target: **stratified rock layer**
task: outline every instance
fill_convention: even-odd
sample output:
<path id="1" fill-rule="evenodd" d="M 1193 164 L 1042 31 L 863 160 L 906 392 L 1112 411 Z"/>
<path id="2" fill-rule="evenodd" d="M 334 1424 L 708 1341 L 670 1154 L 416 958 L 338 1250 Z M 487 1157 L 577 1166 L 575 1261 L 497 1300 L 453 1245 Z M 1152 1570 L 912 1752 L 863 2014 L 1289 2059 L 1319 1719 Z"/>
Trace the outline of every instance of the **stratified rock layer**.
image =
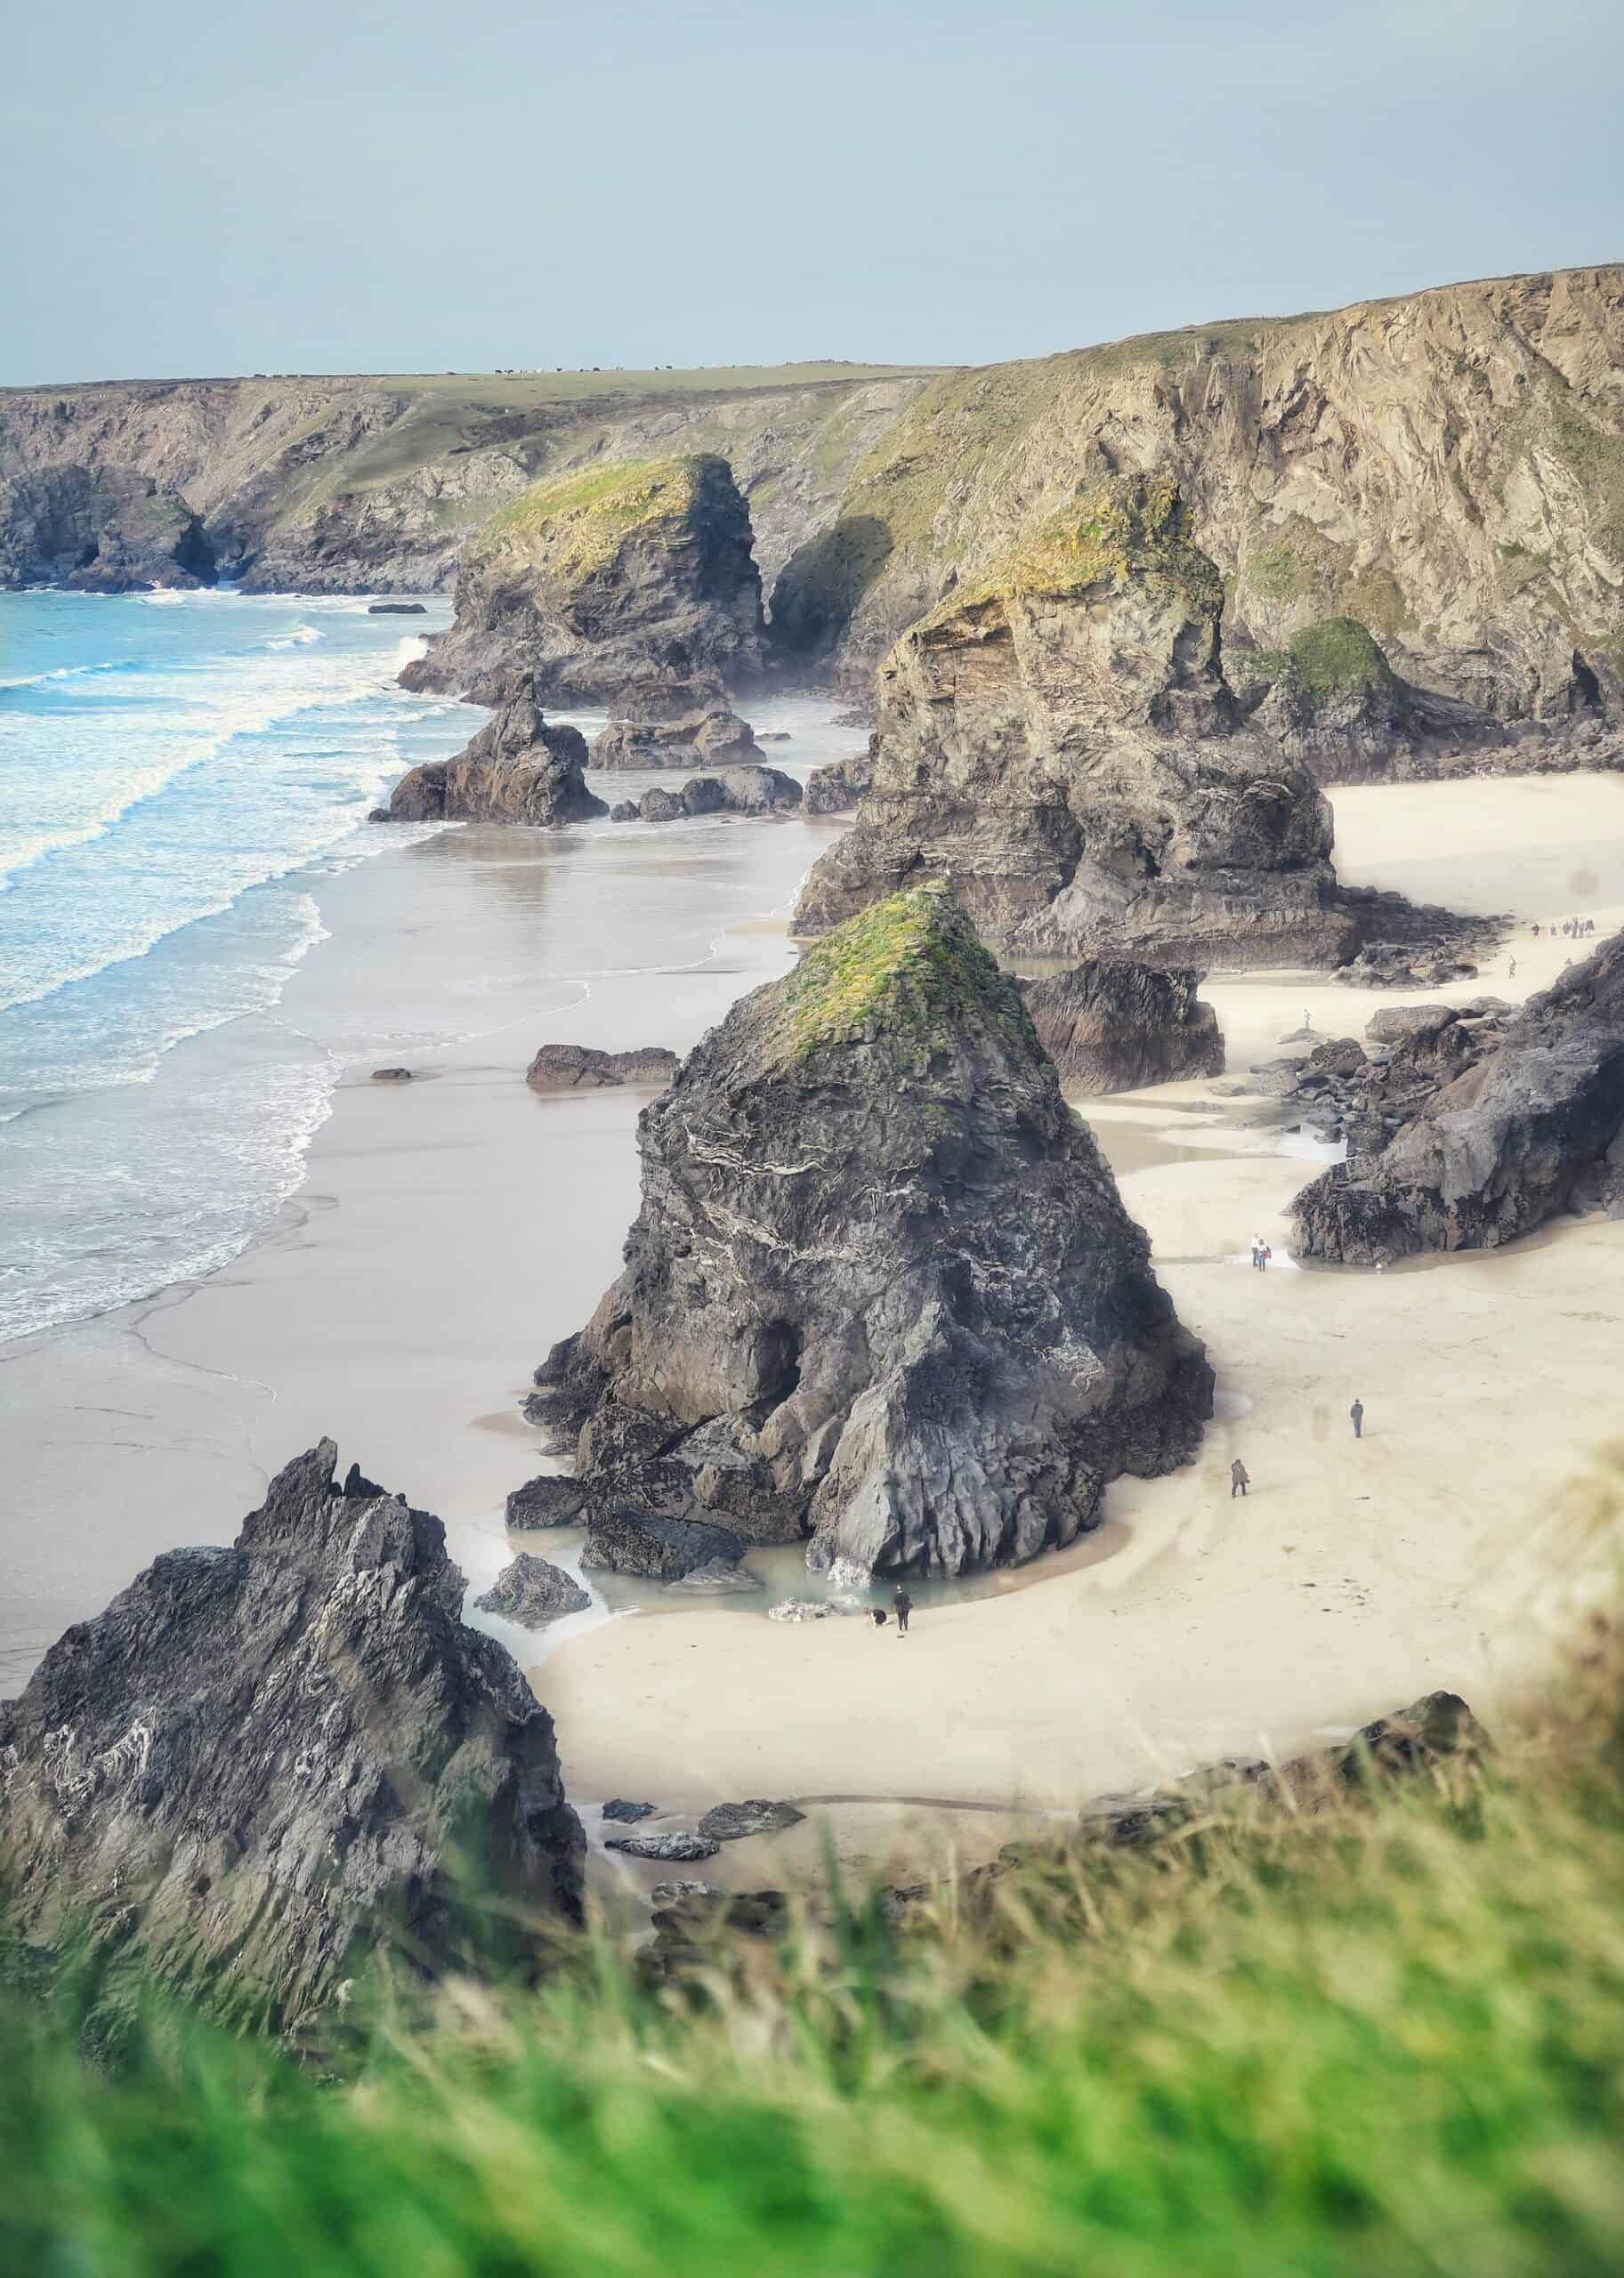
<path id="1" fill-rule="evenodd" d="M 1359 947 L 1367 922 L 1339 891 L 1330 862 L 1331 814 L 1311 774 L 1243 730 L 1220 659 L 1221 578 L 1191 538 L 1188 512 L 1170 481 L 1140 477 L 1104 482 L 976 584 L 960 586 L 896 644 L 880 674 L 880 723 L 872 783 L 852 830 L 819 860 L 800 901 L 796 926 L 816 932 L 899 885 L 949 877 L 977 924 L 1007 941 L 1030 949 L 1135 956 L 1158 964 L 1337 965 Z"/>
<path id="2" fill-rule="evenodd" d="M 1489 1248 L 1518 1239 L 1562 1211 L 1616 1205 L 1624 1194 L 1624 935 L 1617 935 L 1529 1004 L 1501 1032 L 1486 1026 L 1465 1045 L 1463 1023 L 1452 1021 L 1413 1032 L 1402 1054 L 1411 1068 L 1422 1051 L 1438 1072 L 1439 1087 L 1379 1153 L 1337 1165 L 1299 1193 L 1293 1206 L 1298 1254 L 1350 1264 L 1375 1264 L 1418 1252 Z M 1457 1039 L 1481 1057 L 1449 1080 L 1461 1056 L 1443 1048 Z"/>
<path id="3" fill-rule="evenodd" d="M 897 896 L 817 945 L 792 973 L 743 999 L 686 1060 L 673 1086 L 640 1119 L 643 1203 L 626 1245 L 626 1267 L 584 1331 L 558 1348 L 538 1373 L 531 1416 L 580 1428 L 577 1470 L 590 1490 L 671 1515 L 699 1515 L 756 1542 L 811 1536 L 813 1565 L 947 1573 L 1028 1558 L 1095 1523 L 1104 1482 L 1125 1470 L 1154 1474 L 1188 1458 L 1210 1407 L 1212 1373 L 1150 1271 L 1148 1241 L 1128 1218 L 1091 1136 L 1070 1113 L 1016 986 L 1000 973 L 949 892 L 935 885 Z"/>
<path id="4" fill-rule="evenodd" d="M 448 761 L 423 763 L 404 777 L 392 794 L 387 820 L 398 821 L 462 820 L 548 827 L 593 820 L 609 813 L 607 804 L 587 790 L 583 773 L 588 749 L 578 729 L 545 723 L 533 681 L 524 680 L 459 755 Z"/>
<path id="5" fill-rule="evenodd" d="M 538 483 L 501 509 L 465 550 L 458 570 L 454 625 L 400 674 L 409 687 L 459 690 L 494 703 L 526 675 L 546 701 L 610 705 L 636 719 L 674 718 L 717 702 L 726 686 L 753 675 L 762 665 L 761 581 L 753 556 L 749 513 L 724 459 L 700 454 L 688 458 L 626 462 Z"/>
<path id="6" fill-rule="evenodd" d="M 96 1619 L 67 1630 L 18 1700 L 0 1705 L 0 1875 L 8 1927 L 35 1950 L 84 1937 L 243 2015 L 287 2022 L 329 2001 L 379 1941 L 430 1970 L 452 1963 L 461 1951 L 460 1894 L 448 1870 L 454 1846 L 490 1889 L 529 1910 L 574 1920 L 579 1914 L 581 1830 L 564 1797 L 552 1725 L 505 1649 L 460 1622 L 464 1578 L 447 1555 L 441 1523 L 351 1474 L 342 1488 L 334 1480 L 334 1443 L 326 1441 L 279 1473 L 230 1548 L 184 1548 L 160 1557 Z"/>
<path id="7" fill-rule="evenodd" d="M 1225 1046 L 1214 1009 L 1198 998 L 1202 973 L 1192 969 L 1166 970 L 1119 959 L 1096 959 L 1060 973 L 1021 983 L 1038 1036 L 1068 1088 L 1100 1095 L 1164 1082 L 1222 1074 Z"/>

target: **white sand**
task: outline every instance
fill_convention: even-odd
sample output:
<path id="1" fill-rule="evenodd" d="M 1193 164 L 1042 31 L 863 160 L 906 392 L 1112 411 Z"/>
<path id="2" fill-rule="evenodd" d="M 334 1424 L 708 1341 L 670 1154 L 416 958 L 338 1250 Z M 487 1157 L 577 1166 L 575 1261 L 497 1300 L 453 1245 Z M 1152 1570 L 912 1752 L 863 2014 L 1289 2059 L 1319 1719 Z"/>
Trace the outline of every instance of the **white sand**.
<path id="1" fill-rule="evenodd" d="M 818 1869 L 826 1822 L 849 1862 L 949 1844 L 972 1859 L 1009 1837 L 1013 1805 L 1053 1808 L 1212 1756 L 1337 1730 L 1442 1683 L 1489 1703 L 1529 1653 L 1527 1541 L 1551 1490 L 1613 1426 L 1624 1226 L 1570 1224 L 1509 1252 L 1365 1278 L 1287 1266 L 1285 1207 L 1316 1162 L 1284 1153 L 1265 1099 L 1217 1097 L 1208 1084 L 1163 1087 L 1090 1110 L 1184 1320 L 1209 1342 L 1221 1405 L 1198 1463 L 1170 1479 L 1114 1487 L 1104 1528 L 1068 1554 L 983 1582 L 973 1600 L 922 1610 L 908 1641 L 851 1618 L 796 1628 L 642 1593 L 646 1610 L 554 1624 L 544 1650 L 505 1624 L 557 1722 L 571 1792 L 587 1808 L 618 1792 L 683 1813 L 730 1796 L 845 1797 L 792 1836 L 735 1845 L 700 1872 L 745 1886 Z M 271 1470 L 327 1431 L 369 1473 L 440 1513 L 477 1590 L 506 1559 L 500 1501 L 538 1462 L 516 1403 L 548 1343 L 578 1325 L 614 1272 L 635 1200 L 634 1093 L 537 1101 L 519 1078 L 537 1043 L 689 1044 L 744 989 L 785 966 L 782 931 L 738 923 L 708 963 L 694 917 L 782 906 L 828 827 L 719 825 L 616 837 L 612 857 L 577 838 L 467 831 L 366 866 L 323 891 L 332 940 L 311 957 L 285 1008 L 353 1066 L 285 1223 L 224 1272 L 115 1316 L 0 1353 L 6 1467 L 0 1490 L 0 1690 L 12 1690 L 64 1622 L 92 1612 L 162 1547 L 230 1538 Z M 1453 995 L 1525 996 L 1576 952 L 1526 929 L 1577 912 L 1610 932 L 1624 920 L 1624 782 L 1567 777 L 1340 792 L 1336 802 L 1344 874 L 1467 908 L 1517 911 L 1523 928 L 1507 953 Z M 1318 1032 L 1357 1035 L 1381 997 L 1278 973 L 1212 983 L 1236 1081 L 1310 1010 Z M 634 949 L 645 910 L 689 947 L 663 965 Z M 365 1069 L 401 1059 L 432 1080 L 375 1088 Z M 1259 1278 L 1245 1258 L 1254 1229 L 1273 1242 L 1276 1269 Z M 1245 1503 L 1226 1491 L 1234 1451 L 1256 1482 Z M 1354 1445 L 1345 1411 L 1355 1392 L 1368 1409 L 1366 1441 Z M 549 1555 L 575 1539 L 526 1537 Z"/>

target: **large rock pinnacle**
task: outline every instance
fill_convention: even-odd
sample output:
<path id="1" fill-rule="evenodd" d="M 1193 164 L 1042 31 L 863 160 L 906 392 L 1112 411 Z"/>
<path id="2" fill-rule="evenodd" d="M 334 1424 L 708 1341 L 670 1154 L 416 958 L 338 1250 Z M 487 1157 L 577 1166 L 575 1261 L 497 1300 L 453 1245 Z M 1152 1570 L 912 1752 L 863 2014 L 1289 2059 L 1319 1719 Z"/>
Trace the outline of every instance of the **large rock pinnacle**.
<path id="1" fill-rule="evenodd" d="M 893 896 L 813 946 L 793 973 L 745 998 L 686 1060 L 669 1090 L 642 1116 L 642 1200 L 621 1274 L 588 1325 L 539 1370 L 532 1412 L 581 1428 L 577 1464 L 592 1496 L 723 1524 L 757 1542 L 810 1535 L 812 1564 L 939 1574 L 1026 1559 L 1095 1523 L 1104 1483 L 1123 1471 L 1154 1474 L 1187 1458 L 1210 1410 L 1211 1370 L 1150 1271 L 1148 1240 L 1128 1217 L 1090 1134 L 1068 1111 L 1016 985 L 1001 974 L 950 893 L 938 885 Z"/>

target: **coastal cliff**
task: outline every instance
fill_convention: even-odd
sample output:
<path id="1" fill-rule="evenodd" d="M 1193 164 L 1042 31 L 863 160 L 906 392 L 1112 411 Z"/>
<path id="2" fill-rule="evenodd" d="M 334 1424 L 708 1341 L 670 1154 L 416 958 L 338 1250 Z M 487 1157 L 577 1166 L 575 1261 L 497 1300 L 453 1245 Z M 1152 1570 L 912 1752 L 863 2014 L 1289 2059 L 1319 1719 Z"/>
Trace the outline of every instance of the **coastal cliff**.
<path id="1" fill-rule="evenodd" d="M 765 1542 L 810 1538 L 816 1567 L 944 1574 L 1027 1559 L 1095 1523 L 1104 1484 L 1124 1471 L 1153 1475 L 1189 1458 L 1210 1409 L 1212 1377 L 1200 1345 L 1179 1325 L 1091 1135 L 1068 1111 L 1017 987 L 998 972 L 949 892 L 932 885 L 885 901 L 810 950 L 793 973 L 744 998 L 692 1053 L 638 1124 L 643 1200 L 626 1245 L 626 1268 L 587 1325 L 538 1370 L 531 1416 L 578 1435 L 577 1469 L 590 1507 L 618 1505 Z"/>
<path id="2" fill-rule="evenodd" d="M 285 1466 L 229 1548 L 184 1548 L 160 1557 L 98 1617 L 65 1632 L 18 1700 L 0 1704 L 0 1910 L 24 1948 L 47 1959 L 82 1944 L 155 1973 L 246 2020 L 291 2024 L 333 2002 L 376 1946 L 432 1973 L 454 1964 L 463 1945 L 460 1898 L 490 1896 L 567 1924 L 579 1920 L 582 1834 L 562 1789 L 552 1724 L 505 1649 L 460 1621 L 464 1579 L 447 1555 L 441 1523 L 351 1473 L 340 1486 L 330 1440 Z"/>
<path id="3" fill-rule="evenodd" d="M 773 630 L 788 653 L 829 665 L 854 694 L 866 695 L 875 666 L 907 630 L 1065 507 L 1079 486 L 1135 472 L 1169 477 L 1188 503 L 1193 537 L 1224 581 L 1231 647 L 1256 647 L 1260 677 L 1287 678 L 1291 642 L 1330 618 L 1358 624 L 1402 680 L 1498 719 L 1562 720 L 1571 711 L 1624 710 L 1624 267 L 1611 265 L 1455 285 L 1320 315 L 1201 325 L 1033 361 L 944 375 L 919 392 L 852 476 L 833 519 L 792 556 L 772 592 Z"/>

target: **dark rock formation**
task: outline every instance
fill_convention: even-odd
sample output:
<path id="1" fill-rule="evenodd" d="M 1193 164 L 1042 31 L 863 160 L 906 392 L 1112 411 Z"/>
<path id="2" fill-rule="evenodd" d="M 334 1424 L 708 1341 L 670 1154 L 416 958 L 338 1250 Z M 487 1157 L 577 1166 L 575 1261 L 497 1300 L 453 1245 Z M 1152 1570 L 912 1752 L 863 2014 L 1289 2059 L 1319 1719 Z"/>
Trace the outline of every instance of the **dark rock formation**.
<path id="1" fill-rule="evenodd" d="M 414 602 L 390 602 L 371 603 L 367 613 L 370 615 L 396 616 L 407 616 L 426 613 L 424 603 Z"/>
<path id="2" fill-rule="evenodd" d="M 642 1860 L 682 1862 L 696 1862 L 716 1855 L 720 1846 L 715 1841 L 681 1830 L 667 1831 L 609 1838 L 604 1847 Z"/>
<path id="3" fill-rule="evenodd" d="M 431 1970 L 456 1959 L 462 1937 L 449 1854 L 464 1852 L 505 1900 L 573 1921 L 579 1916 L 581 1830 L 564 1797 L 552 1725 L 505 1649 L 459 1620 L 465 1579 L 447 1555 L 441 1523 L 351 1473 L 339 1488 L 329 1441 L 282 1470 L 230 1548 L 188 1548 L 162 1555 L 98 1617 L 65 1632 L 19 1700 L 0 1705 L 0 1876 L 8 1922 L 29 1947 L 48 1950 L 81 1935 L 246 2016 L 287 2022 L 331 2000 L 375 1944 L 391 1942 Z"/>
<path id="4" fill-rule="evenodd" d="M 713 1560 L 694 1568 L 668 1585 L 670 1590 L 689 1595 L 714 1596 L 743 1595 L 758 1593 L 766 1586 L 745 1566 L 720 1560 Z"/>
<path id="5" fill-rule="evenodd" d="M 561 1569 L 533 1554 L 521 1553 L 505 1568 L 491 1588 L 474 1602 L 478 1609 L 533 1626 L 560 1615 L 586 1610 L 592 1603 L 590 1594 Z"/>
<path id="6" fill-rule="evenodd" d="M 716 1564 L 736 1564 L 743 1553 L 739 1535 L 708 1523 L 661 1515 L 618 1502 L 589 1511 L 587 1536 L 581 1560 L 584 1569 L 613 1571 L 669 1581 L 687 1577 L 698 1568 Z"/>
<path id="7" fill-rule="evenodd" d="M 408 687 L 464 691 L 481 701 L 497 702 L 527 677 L 545 702 L 610 705 L 644 721 L 676 717 L 717 703 L 728 684 L 749 679 L 762 666 L 761 580 L 753 556 L 749 513 L 724 459 L 704 456 L 622 462 L 541 482 L 502 507 L 463 553 L 457 577 L 454 624 L 400 675 Z"/>
<path id="8" fill-rule="evenodd" d="M 553 1044 L 539 1047 L 527 1071 L 526 1081 L 534 1089 L 544 1092 L 586 1088 L 613 1087 L 629 1084 L 664 1086 L 674 1076 L 679 1064 L 677 1054 L 664 1047 L 639 1047 L 615 1054 L 578 1045 Z"/>
<path id="9" fill-rule="evenodd" d="M 792 810 L 802 804 L 802 787 L 792 778 L 774 768 L 758 765 L 741 768 L 725 778 L 700 776 L 692 779 L 675 793 L 658 786 L 645 793 L 634 807 L 629 801 L 615 807 L 614 819 L 661 822 L 713 814 L 758 815 Z"/>
<path id="10" fill-rule="evenodd" d="M 717 1805 L 706 1812 L 698 1822 L 700 1835 L 723 1843 L 759 1834 L 780 1831 L 804 1821 L 805 1814 L 789 1803 L 759 1798 Z"/>
<path id="11" fill-rule="evenodd" d="M 1503 929 L 1498 921 L 1460 918 L 1441 926 L 1434 939 L 1418 941 L 1386 938 L 1390 929 L 1379 915 L 1372 919 L 1372 936 L 1353 960 L 1332 976 L 1338 984 L 1359 988 L 1392 988 L 1407 990 L 1441 986 L 1475 976 L 1477 970 L 1469 951 L 1485 946 Z"/>
<path id="12" fill-rule="evenodd" d="M 416 766 L 396 786 L 390 802 L 389 819 L 398 821 L 464 820 L 547 827 L 592 820 L 608 813 L 607 805 L 586 789 L 582 773 L 587 756 L 585 740 L 575 728 L 545 723 L 533 683 L 521 681 L 514 692 L 455 759 Z"/>
<path id="13" fill-rule="evenodd" d="M 813 948 L 793 972 L 742 1000 L 687 1059 L 670 1089 L 639 1120 L 643 1196 L 621 1275 L 585 1330 L 548 1356 L 528 1412 L 560 1430 L 579 1428 L 578 1474 L 648 1508 L 675 1514 L 696 1505 L 749 1540 L 787 1540 L 811 1532 L 813 1564 L 944 1573 L 1028 1558 L 1095 1523 L 1104 1482 L 1125 1470 L 1151 1475 L 1187 1458 L 1210 1408 L 1211 1374 L 1200 1345 L 1178 1325 L 1090 1135 L 1070 1115 L 1017 988 L 998 971 L 951 895 L 938 885 L 893 898 Z"/>
<path id="14" fill-rule="evenodd" d="M 1381 1152 L 1337 1166 L 1298 1194 L 1293 1206 L 1298 1253 L 1345 1264 L 1374 1264 L 1424 1251 L 1496 1247 L 1529 1232 L 1559 1212 L 1616 1205 L 1624 1195 L 1624 935 L 1616 935 L 1502 1026 L 1498 1014 L 1429 1028 L 1399 1049 L 1426 1054 L 1432 1089 Z"/>
<path id="15" fill-rule="evenodd" d="M 602 1816 L 604 1821 L 620 1823 L 634 1824 L 654 1814 L 658 1807 L 652 1803 L 616 1797 L 610 1799 L 602 1806 Z"/>
<path id="16" fill-rule="evenodd" d="M 805 787 L 804 812 L 809 816 L 853 812 L 873 786 L 877 735 L 864 754 L 828 764 L 812 771 Z"/>
<path id="17" fill-rule="evenodd" d="M 750 723 L 726 708 L 715 707 L 671 722 L 612 721 L 593 741 L 590 763 L 600 769 L 660 769 L 691 765 L 697 760 L 715 768 L 749 764 L 760 760 L 759 749 Z"/>
<path id="18" fill-rule="evenodd" d="M 96 592 L 123 592 L 212 585 L 215 577 L 215 558 L 198 519 L 182 497 L 148 477 L 113 466 L 72 465 L 44 468 L 0 481 L 0 588 L 48 583 Z"/>
<path id="19" fill-rule="evenodd" d="M 1100 958 L 1051 976 L 1021 983 L 1036 1032 L 1067 1087 L 1100 1095 L 1164 1082 L 1224 1073 L 1224 1040 L 1214 1009 L 1197 998 L 1203 973 L 1189 969 L 1168 971 L 1120 959 Z"/>
<path id="20" fill-rule="evenodd" d="M 1170 480 L 1138 476 L 1105 481 L 987 575 L 957 587 L 895 645 L 879 675 L 880 719 L 873 780 L 852 830 L 819 860 L 799 902 L 797 929 L 816 933 L 890 891 L 934 876 L 949 878 L 976 923 L 1012 946 L 1046 952 L 1130 955 L 1159 965 L 1339 965 L 1368 935 L 1368 908 L 1340 890 L 1331 866 L 1332 816 L 1311 774 L 1243 727 L 1220 660 L 1221 578 L 1191 538 L 1188 510 Z"/>
<path id="21" fill-rule="evenodd" d="M 414 1080 L 413 1072 L 409 1068 L 397 1066 L 376 1069 L 372 1071 L 371 1081 L 380 1083 L 401 1084 Z"/>
<path id="22" fill-rule="evenodd" d="M 640 811 L 637 802 L 628 799 L 616 802 L 610 806 L 610 820 L 614 822 L 634 821 L 640 819 Z"/>
<path id="23" fill-rule="evenodd" d="M 505 1500 L 505 1519 L 509 1530 L 521 1531 L 578 1523 L 583 1518 L 587 1500 L 586 1490 L 572 1477 L 543 1474 L 511 1491 Z"/>

